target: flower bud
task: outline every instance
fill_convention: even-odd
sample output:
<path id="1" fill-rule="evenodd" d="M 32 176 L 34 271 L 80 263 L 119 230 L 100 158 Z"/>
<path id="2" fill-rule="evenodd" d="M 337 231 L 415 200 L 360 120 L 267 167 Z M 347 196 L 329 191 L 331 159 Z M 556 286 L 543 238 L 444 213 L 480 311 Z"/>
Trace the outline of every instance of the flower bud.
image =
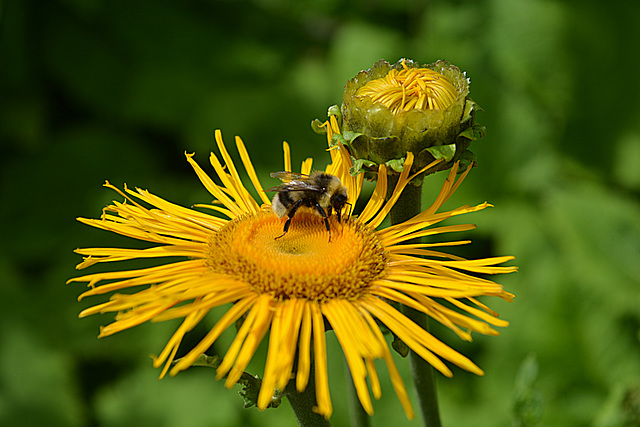
<path id="1" fill-rule="evenodd" d="M 426 173 L 448 169 L 459 159 L 463 164 L 473 162 L 474 156 L 467 149 L 471 141 L 484 136 L 485 128 L 475 123 L 475 111 L 479 109 L 476 103 L 468 97 L 470 80 L 456 67 L 443 60 L 422 67 L 410 60 L 404 59 L 393 65 L 385 61 L 378 61 L 371 69 L 362 71 L 346 84 L 343 96 L 341 133 L 342 141 L 355 159 L 354 163 L 362 167 L 354 173 L 378 169 L 378 165 L 383 163 L 395 170 L 401 169 L 407 152 L 412 152 L 415 157 L 413 168 L 418 171 L 438 158 L 443 160 Z"/>

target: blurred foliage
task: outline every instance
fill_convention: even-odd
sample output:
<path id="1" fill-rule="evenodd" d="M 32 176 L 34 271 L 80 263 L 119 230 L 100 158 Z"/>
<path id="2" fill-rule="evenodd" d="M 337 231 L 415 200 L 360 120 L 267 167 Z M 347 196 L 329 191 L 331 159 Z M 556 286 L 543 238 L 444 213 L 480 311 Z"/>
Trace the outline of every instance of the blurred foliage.
<path id="1" fill-rule="evenodd" d="M 202 426 L 291 425 L 296 422 L 287 404 L 272 410 L 242 409 L 242 399 L 200 367 L 160 382 L 146 355 L 159 352 L 175 324 L 152 324 L 97 342 L 98 325 L 110 322 L 108 316 L 77 320 L 80 310 L 98 300 L 77 302 L 78 285 L 64 286 L 79 258 L 71 252 L 77 246 L 122 246 L 131 242 L 75 223 L 74 216 L 95 217 L 115 195 L 100 187 L 104 180 L 141 186 L 173 201 L 189 206 L 210 199 L 185 161 L 183 151 L 195 151 L 202 164 L 213 147 L 213 130 L 220 127 L 230 145 L 235 134 L 244 138 L 261 177 L 282 167 L 281 140 L 292 142 L 295 162 L 312 155 L 320 166 L 327 162 L 323 139 L 310 131 L 310 120 L 324 117 L 328 106 L 340 102 L 344 82 L 379 59 L 412 58 L 424 64 L 444 58 L 469 73 L 472 97 L 486 110 L 479 117 L 489 134 L 474 148 L 479 164 L 449 205 L 490 201 L 497 207 L 466 219 L 479 225 L 465 256 L 515 255 L 521 272 L 498 280 L 517 296 L 513 304 L 489 302 L 511 325 L 498 337 L 477 337 L 473 343 L 463 343 L 443 328 L 435 329 L 438 336 L 474 359 L 487 373 L 482 379 L 457 370 L 453 380 L 439 378 L 441 409 L 445 426 L 508 426 L 523 420 L 513 409 L 532 390 L 541 425 L 601 426 L 638 425 L 640 372 L 640 144 L 638 63 L 640 3 L 623 1 L 465 0 L 438 2 L 243 0 L 205 1 L 6 0 L 0 3 L 0 201 L 0 298 L 3 316 L 0 328 L 0 426 Z M 344 425 L 348 418 L 341 355 L 330 338 L 330 375 L 335 408 L 334 425 Z M 385 374 L 382 400 L 375 403 L 374 425 L 419 425 L 406 421 Z M 536 353 L 537 375 L 517 374 L 528 358 Z M 444 177 L 434 175 L 426 186 L 437 188 Z M 256 360 L 251 369 L 259 373 L 265 361 Z M 398 361 L 408 383 L 406 362 Z M 204 324 L 191 340 L 206 332 Z"/>

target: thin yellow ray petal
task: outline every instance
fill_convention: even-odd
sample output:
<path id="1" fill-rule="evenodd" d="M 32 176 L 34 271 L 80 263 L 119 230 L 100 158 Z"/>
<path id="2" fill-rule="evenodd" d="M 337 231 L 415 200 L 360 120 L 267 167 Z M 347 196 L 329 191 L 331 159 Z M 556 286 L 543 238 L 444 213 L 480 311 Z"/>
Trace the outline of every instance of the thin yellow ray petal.
<path id="1" fill-rule="evenodd" d="M 435 337 L 414 323 L 400 312 L 381 300 L 372 296 L 361 299 L 363 306 L 380 320 L 413 350 L 446 376 L 452 376 L 451 371 L 434 354 L 434 353 L 468 371 L 480 375 L 484 375 L 483 371 L 479 368 L 469 359 L 435 338 Z"/>
<path id="2" fill-rule="evenodd" d="M 302 299 L 291 298 L 287 304 L 283 324 L 282 333 L 280 333 L 281 346 L 282 350 L 280 356 L 277 360 L 277 366 L 278 378 L 276 383 L 276 387 L 283 389 L 292 377 L 292 370 L 298 343 L 298 337 L 300 333 L 302 318 L 306 301 Z"/>
<path id="3" fill-rule="evenodd" d="M 322 305 L 322 310 L 335 332 L 336 328 L 340 329 L 345 341 L 352 340 L 348 347 L 358 348 L 361 355 L 366 358 L 381 358 L 383 353 L 381 346 L 374 338 L 366 323 L 359 313 L 356 307 L 350 301 L 344 300 L 336 299 L 327 302 Z"/>
<path id="4" fill-rule="evenodd" d="M 305 301 L 300 332 L 298 359 L 298 366 L 296 378 L 296 388 L 300 393 L 305 389 L 308 382 L 310 369 L 310 345 L 312 322 L 310 305 L 311 303 Z"/>
<path id="5" fill-rule="evenodd" d="M 308 175 L 310 174 L 312 169 L 313 160 L 312 158 L 308 158 L 303 161 L 301 165 L 301 169 L 300 169 L 302 174 Z"/>
<path id="6" fill-rule="evenodd" d="M 222 191 L 204 171 L 192 158 L 194 154 L 185 153 L 187 160 L 191 165 L 202 183 L 209 192 L 209 193 L 213 195 L 215 199 L 224 205 L 233 214 L 232 219 L 242 215 L 245 213 L 237 204 Z"/>
<path id="7" fill-rule="evenodd" d="M 249 310 L 258 298 L 258 296 L 254 294 L 244 299 L 239 301 L 230 308 L 207 334 L 187 355 L 177 362 L 171 370 L 170 375 L 175 375 L 180 371 L 186 369 L 192 365 L 194 361 L 210 347 L 224 331 Z"/>
<path id="8" fill-rule="evenodd" d="M 170 245 L 175 244 L 179 245 L 185 242 L 185 239 L 171 237 L 165 233 L 166 229 L 160 229 L 157 222 L 148 222 L 144 224 L 137 222 L 133 222 L 127 221 L 125 222 L 101 219 L 89 219 L 80 217 L 76 219 L 80 222 L 88 225 L 97 228 L 112 232 L 139 240 Z M 193 234 L 186 237 L 194 237 L 194 240 L 199 240 L 204 241 L 201 234 L 197 235 Z"/>
<path id="9" fill-rule="evenodd" d="M 382 394 L 379 378 L 375 366 L 374 359 L 366 358 L 366 363 L 368 375 L 370 379 L 370 384 L 372 393 L 375 399 L 379 400 Z"/>
<path id="10" fill-rule="evenodd" d="M 459 165 L 459 162 L 455 162 L 450 171 L 449 175 L 446 179 L 443 185 L 439 194 L 436 199 L 433 203 L 428 209 L 423 212 L 426 215 L 431 215 L 435 213 L 450 197 L 453 193 L 454 185 L 456 180 L 456 176 Z M 461 178 L 464 179 L 469 170 L 469 168 Z M 461 182 L 461 179 L 455 187 L 457 189 Z"/>
<path id="11" fill-rule="evenodd" d="M 416 238 L 416 236 L 420 237 L 417 231 L 433 225 L 454 216 L 479 211 L 491 206 L 486 202 L 472 207 L 468 205 L 463 206 L 451 211 L 434 214 L 427 216 L 420 214 L 411 219 L 400 224 L 394 225 L 379 231 L 378 233 L 381 239 L 392 244 L 396 244 L 403 241 Z M 438 230 L 438 233 L 442 233 L 454 231 L 463 231 L 469 229 L 474 229 L 476 225 L 468 224 L 462 225 L 469 228 L 447 230 L 447 227 L 433 228 L 429 230 Z M 438 234 L 433 232 L 430 234 Z"/>
<path id="12" fill-rule="evenodd" d="M 265 295 L 264 297 L 267 302 L 267 307 L 261 310 L 252 325 L 252 329 L 247 336 L 237 357 L 234 365 L 231 369 L 225 382 L 225 387 L 230 388 L 239 380 L 242 374 L 250 362 L 258 347 L 264 337 L 268 331 L 274 314 L 271 296 Z"/>
<path id="13" fill-rule="evenodd" d="M 472 165 L 469 165 L 466 170 L 462 173 L 454 183 L 451 188 L 450 195 L 454 194 L 462 183 L 463 183 L 472 168 Z M 459 162 L 457 162 L 456 167 L 458 167 L 459 166 Z M 456 172 L 457 174 L 457 169 Z"/>
<path id="14" fill-rule="evenodd" d="M 84 248 L 76 250 L 75 252 L 82 255 L 87 255 L 93 257 L 101 257 L 99 262 L 110 262 L 142 258 L 175 257 L 183 257 L 200 258 L 205 256 L 206 246 L 201 244 L 181 245 L 159 246 L 143 249 L 111 248 Z"/>
<path id="15" fill-rule="evenodd" d="M 456 259 L 453 257 L 446 257 L 443 253 L 435 251 L 419 251 L 423 253 L 411 255 L 407 255 L 395 253 L 389 256 L 389 262 L 388 264 L 390 272 L 416 272 L 419 274 L 428 274 L 426 275 L 438 274 L 452 278 L 458 277 L 464 280 L 476 281 L 484 283 L 494 283 L 489 280 L 470 275 L 464 271 L 474 271 L 479 268 L 481 269 L 485 268 L 494 269 L 498 272 L 509 272 L 511 268 L 507 267 L 481 266 L 479 267 L 472 263 L 466 264 L 464 258 Z M 453 265 L 443 264 L 451 260 L 457 263 Z M 419 258 L 422 256 L 429 256 L 432 258 Z"/>
<path id="16" fill-rule="evenodd" d="M 202 264 L 202 260 L 188 260 L 186 261 L 180 261 L 175 263 L 152 267 L 134 270 L 128 270 L 91 274 L 73 278 L 68 280 L 67 284 L 74 282 L 88 282 L 87 286 L 92 288 L 101 281 L 106 280 L 113 280 L 134 277 L 142 277 L 157 276 L 161 277 L 174 275 L 180 272 L 186 272 L 196 270 L 200 270 L 199 268 Z M 98 293 L 98 288 L 91 290 L 93 291 Z"/>
<path id="17" fill-rule="evenodd" d="M 145 313 L 140 313 L 136 316 L 125 319 L 119 320 L 108 325 L 101 327 L 100 331 L 99 338 L 105 337 L 139 325 L 149 320 L 173 306 L 178 302 L 172 302 L 167 304 L 161 304 L 152 309 L 145 310 Z"/>
<path id="18" fill-rule="evenodd" d="M 350 155 L 345 147 L 339 141 L 338 144 L 328 148 L 333 162 L 327 166 L 326 171 L 328 173 L 337 176 L 348 189 L 348 203 L 355 204 L 361 192 L 363 181 L 364 183 L 364 174 L 359 174 L 355 177 L 350 174 L 350 168 L 353 166 Z M 331 145 L 331 140 L 328 141 Z"/>
<path id="19" fill-rule="evenodd" d="M 258 208 L 257 203 L 248 194 L 244 188 L 245 187 L 238 188 L 239 184 L 235 181 L 233 176 L 225 172 L 225 168 L 229 165 L 223 165 L 214 153 L 210 153 L 209 160 L 219 178 L 222 182 L 223 186 L 220 190 L 228 195 L 243 213 L 255 213 Z"/>
<path id="20" fill-rule="evenodd" d="M 380 288 L 372 291 L 372 294 L 394 301 L 401 303 L 414 309 L 422 312 L 454 331 L 462 340 L 470 341 L 471 339 L 469 332 L 462 330 L 447 316 L 441 313 L 437 308 L 444 308 L 430 299 L 419 294 L 413 293 L 407 294 L 386 288 Z M 451 310 L 452 314 L 458 314 Z M 466 325 L 470 322 L 463 322 Z M 481 322 L 476 323 L 484 325 Z M 458 316 L 466 318 L 464 316 Z"/>
<path id="21" fill-rule="evenodd" d="M 359 221 L 366 223 L 372 219 L 375 214 L 379 211 L 385 200 L 387 187 L 387 176 L 385 164 L 380 164 L 378 171 L 378 177 L 376 185 L 371 197 L 359 217 Z"/>
<path id="22" fill-rule="evenodd" d="M 288 172 L 292 172 L 291 153 L 289 144 L 285 141 L 283 141 L 284 166 L 284 170 Z"/>
<path id="23" fill-rule="evenodd" d="M 222 157 L 231 177 L 231 187 L 236 190 L 239 190 L 238 183 L 241 188 L 242 187 L 240 178 L 234 163 L 225 146 L 221 131 L 220 129 L 216 129 L 214 133 L 214 138 L 216 142 Z"/>
<path id="24" fill-rule="evenodd" d="M 159 322 L 184 317 L 192 310 L 208 310 L 229 303 L 248 298 L 253 292 L 249 286 L 242 288 L 233 288 L 219 292 L 209 292 L 204 286 L 192 294 L 180 295 L 183 300 L 186 300 L 197 297 L 198 299 L 192 303 L 172 308 L 153 319 L 154 322 Z"/>
<path id="25" fill-rule="evenodd" d="M 497 318 L 497 313 L 493 312 L 494 314 L 489 314 L 484 311 L 471 307 L 467 305 L 456 299 L 446 298 L 447 301 L 459 308 L 462 309 L 484 321 L 493 325 L 501 327 L 507 327 L 509 324 L 509 322 L 502 319 Z"/>
<path id="26" fill-rule="evenodd" d="M 472 288 L 467 285 L 461 285 L 455 282 L 434 279 L 433 281 L 411 278 L 412 281 L 418 283 L 408 283 L 400 281 L 396 278 L 392 279 L 382 279 L 375 282 L 376 286 L 383 286 L 405 292 L 415 292 L 424 295 L 434 297 L 442 297 L 465 298 L 470 296 L 488 295 L 488 291 L 481 289 L 476 289 Z"/>
<path id="27" fill-rule="evenodd" d="M 259 196 L 264 204 L 270 204 L 271 200 L 267 196 L 258 178 L 248 153 L 242 139 L 237 135 L 235 140 L 237 148 L 240 155 L 246 171 L 249 176 L 251 181 Z"/>
<path id="28" fill-rule="evenodd" d="M 273 320 L 271 324 L 267 358 L 261 388 L 259 393 L 257 407 L 264 410 L 271 401 L 276 388 L 284 389 L 291 377 L 299 327 L 300 327 L 300 318 L 302 305 L 295 299 L 290 299 L 278 303 L 274 308 Z"/>
<path id="29" fill-rule="evenodd" d="M 373 414 L 373 408 L 366 381 L 367 372 L 365 363 L 362 358 L 363 349 L 362 343 L 358 343 L 354 336 L 348 333 L 348 329 L 339 314 L 341 307 L 335 307 L 335 301 L 330 301 L 322 305 L 322 310 L 332 326 L 338 340 L 343 350 L 353 381 L 356 392 L 363 408 L 369 415 Z"/>
<path id="30" fill-rule="evenodd" d="M 348 201 L 354 205 L 359 197 L 360 196 L 364 179 L 364 174 L 359 174 L 355 177 L 351 176 L 350 169 L 353 165 L 347 149 L 339 142 L 339 152 L 343 165 L 343 172 L 341 179 L 348 189 Z"/>
<path id="31" fill-rule="evenodd" d="M 495 264 L 499 264 L 514 259 L 510 256 L 502 257 L 495 257 L 473 260 L 469 260 L 461 258 L 449 260 L 445 259 L 421 258 L 415 256 L 405 255 L 401 255 L 396 253 L 390 257 L 388 264 L 390 271 L 400 270 L 402 269 L 415 271 L 436 272 L 453 277 L 460 277 L 464 279 L 478 278 L 456 270 L 461 270 L 485 274 L 503 274 L 517 271 L 517 267 L 513 266 L 495 266 Z M 443 257 L 443 253 L 432 251 L 416 251 L 420 256 Z M 491 282 L 483 278 L 482 282 L 487 283 Z"/>
<path id="32" fill-rule="evenodd" d="M 488 313 L 493 316 L 498 317 L 498 313 L 494 311 L 487 306 L 476 299 L 471 297 L 466 298 L 475 305 L 479 307 L 484 311 Z M 509 294 L 513 299 L 514 295 L 513 294 Z"/>
<path id="33" fill-rule="evenodd" d="M 444 306 L 436 301 L 422 295 L 412 293 L 411 296 L 417 301 L 422 304 L 428 305 L 435 310 L 436 316 L 432 316 L 437 320 L 449 327 L 449 325 L 439 319 L 444 318 L 458 326 L 465 328 L 469 331 L 473 331 L 487 335 L 499 335 L 499 333 L 488 324 L 483 321 L 471 318 L 464 314 Z M 459 334 L 464 340 L 471 341 L 469 334 Z M 496 326 L 506 326 L 499 323 L 491 322 Z"/>
<path id="34" fill-rule="evenodd" d="M 384 359 L 396 394 L 402 405 L 408 419 L 411 420 L 415 417 L 415 414 L 405 386 L 401 376 L 394 362 L 390 351 L 383 334 L 379 327 L 369 312 L 363 307 L 359 306 L 359 310 L 369 325 L 376 338 L 384 346 Z"/>
<path id="35" fill-rule="evenodd" d="M 340 133 L 340 129 L 337 120 L 336 115 L 332 114 L 329 118 L 330 128 L 330 130 L 328 126 L 328 136 L 329 140 L 331 139 L 332 135 L 329 134 L 329 131 L 332 131 L 334 133 Z"/>
<path id="36" fill-rule="evenodd" d="M 220 206 L 205 204 L 194 204 L 193 206 L 195 207 L 212 210 L 216 212 L 220 213 L 229 218 L 233 218 L 234 217 L 233 213 L 229 210 Z M 229 221 L 221 218 L 214 217 L 210 217 L 212 218 L 212 222 L 218 229 L 224 225 Z"/>
<path id="37" fill-rule="evenodd" d="M 503 291 L 502 286 L 489 280 L 473 276 L 454 270 L 443 268 L 438 269 L 434 268 L 430 269 L 425 268 L 417 269 L 396 269 L 390 270 L 385 279 L 390 281 L 405 282 L 422 285 L 429 287 L 434 287 L 465 290 L 482 290 L 490 293 Z"/>
<path id="38" fill-rule="evenodd" d="M 229 171 L 229 184 L 226 188 L 230 191 L 233 191 L 233 195 L 236 201 L 242 204 L 247 212 L 257 212 L 259 206 L 244 186 L 233 161 L 227 150 L 223 140 L 221 131 L 218 128 L 215 132 L 215 138 L 220 152 Z"/>
<path id="39" fill-rule="evenodd" d="M 316 386 L 317 411 L 327 419 L 331 416 L 333 409 L 330 396 L 327 366 L 326 342 L 323 316 L 318 303 L 309 303 L 308 306 L 310 308 L 313 327 L 314 355 L 315 376 Z"/>
<path id="40" fill-rule="evenodd" d="M 400 196 L 404 188 L 408 182 L 407 178 L 409 175 L 411 167 L 413 164 L 414 157 L 412 153 L 408 151 L 404 164 L 404 168 L 399 177 L 395 188 L 390 198 L 384 206 L 378 212 L 373 219 L 368 222 L 369 227 L 376 229 L 386 217 L 389 212 Z"/>
<path id="41" fill-rule="evenodd" d="M 442 160 L 437 160 L 429 164 L 417 172 L 410 176 L 409 175 L 414 158 L 413 153 L 408 152 L 404 163 L 403 170 L 399 177 L 392 195 L 382 209 L 375 218 L 370 221 L 369 226 L 376 229 L 382 222 L 384 220 L 391 209 L 395 204 L 402 193 L 402 191 L 407 184 L 418 175 L 434 166 L 438 164 Z"/>
<path id="42" fill-rule="evenodd" d="M 136 188 L 136 192 L 129 190 L 126 192 L 170 214 L 167 218 L 167 221 L 175 226 L 180 226 L 186 231 L 196 230 L 203 235 L 211 232 L 213 226 L 219 219 L 203 213 L 170 202 L 162 198 L 151 193 L 147 190 Z"/>
<path id="43" fill-rule="evenodd" d="M 464 260 L 464 258 L 447 253 L 427 250 L 422 248 L 456 246 L 470 244 L 472 240 L 463 240 L 459 241 L 436 242 L 430 243 L 411 244 L 395 245 L 387 248 L 390 254 L 394 254 L 415 255 L 427 257 L 439 257 L 457 260 Z"/>
<path id="44" fill-rule="evenodd" d="M 185 334 L 193 329 L 205 316 L 208 312 L 208 310 L 203 310 L 199 311 L 194 311 L 185 317 L 184 320 L 165 346 L 160 356 L 154 358 L 154 366 L 158 367 L 167 361 L 161 372 L 160 377 L 161 379 L 165 376 L 173 361 Z"/>
<path id="45" fill-rule="evenodd" d="M 266 310 L 268 310 L 268 305 L 269 301 L 262 295 L 260 295 L 253 305 L 246 318 L 242 324 L 219 366 L 216 371 L 216 379 L 220 379 L 227 375 L 234 365 L 244 345 L 245 341 L 253 330 L 256 319 L 260 319 Z"/>
<path id="46" fill-rule="evenodd" d="M 257 404 L 258 409 L 263 410 L 268 406 L 275 392 L 277 379 L 276 362 L 277 358 L 281 356 L 281 336 L 278 335 L 282 332 L 285 302 L 275 305 L 271 324 L 271 328 L 268 346 L 268 349 L 263 378 L 258 397 Z"/>
<path id="47" fill-rule="evenodd" d="M 432 352 L 430 346 L 429 348 L 413 335 L 411 325 L 406 322 L 408 319 L 401 317 L 402 321 L 401 323 L 395 321 L 390 317 L 388 313 L 383 310 L 379 310 L 381 304 L 365 304 L 364 307 L 374 315 L 415 352 L 421 357 L 444 375 L 451 378 L 453 375 L 449 368 Z"/>

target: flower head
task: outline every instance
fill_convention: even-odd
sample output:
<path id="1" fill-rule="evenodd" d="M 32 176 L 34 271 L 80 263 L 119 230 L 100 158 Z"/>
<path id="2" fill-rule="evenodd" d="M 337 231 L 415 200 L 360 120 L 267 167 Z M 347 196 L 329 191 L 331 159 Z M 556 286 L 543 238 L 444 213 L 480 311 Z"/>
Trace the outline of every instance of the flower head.
<path id="1" fill-rule="evenodd" d="M 378 61 L 371 69 L 360 72 L 345 86 L 341 110 L 343 143 L 347 146 L 354 158 L 362 161 L 356 167 L 357 171 L 377 171 L 377 165 L 385 164 L 394 168 L 408 151 L 416 154 L 413 165 L 415 172 L 437 159 L 444 159 L 428 173 L 450 168 L 457 160 L 468 163 L 473 160 L 473 154 L 467 149 L 471 141 L 483 136 L 484 128 L 475 123 L 475 112 L 479 107 L 469 97 L 469 78 L 456 67 L 443 60 L 421 66 L 409 60 L 404 59 L 393 65 L 385 61 Z"/>
<path id="2" fill-rule="evenodd" d="M 85 310 L 79 316 L 111 312 L 117 313 L 114 322 L 100 329 L 101 338 L 149 321 L 183 320 L 153 365 L 164 366 L 161 376 L 189 368 L 236 320 L 244 319 L 216 372 L 229 388 L 238 381 L 263 339 L 268 339 L 266 363 L 256 406 L 265 409 L 277 389 L 281 390 L 293 379 L 298 390 L 304 390 L 309 380 L 312 351 L 314 356 L 317 403 L 316 411 L 328 418 L 332 412 L 327 369 L 325 322 L 333 329 L 346 357 L 360 401 L 368 413 L 374 412 L 369 391 L 378 399 L 382 392 L 373 360 L 385 360 L 394 388 L 408 416 L 413 417 L 412 407 L 380 326 L 385 326 L 447 377 L 453 375 L 445 360 L 480 376 L 482 372 L 474 363 L 411 322 L 394 305 L 400 302 L 428 314 L 468 341 L 473 331 L 496 336 L 493 326 L 508 325 L 475 297 L 494 296 L 509 300 L 514 296 L 492 281 L 474 275 L 511 272 L 516 268 L 496 266 L 512 257 L 467 260 L 438 251 L 437 247 L 464 244 L 468 241 L 414 244 L 402 244 L 417 237 L 472 229 L 472 225 L 433 226 L 450 217 L 485 209 L 487 203 L 437 212 L 460 184 L 466 173 L 456 180 L 457 164 L 453 168 L 433 206 L 403 224 L 377 230 L 411 177 L 408 166 L 401 175 L 391 199 L 385 203 L 386 185 L 385 165 L 381 165 L 376 189 L 358 217 L 330 218 L 332 235 L 330 243 L 322 219 L 310 211 L 296 213 L 286 236 L 276 239 L 281 234 L 284 221 L 269 210 L 270 203 L 240 138 L 235 139 L 245 170 L 260 199 L 251 197 L 217 130 L 216 139 L 222 160 L 212 153 L 210 160 L 220 185 L 210 178 L 188 153 L 186 158 L 216 202 L 196 207 L 211 209 L 215 215 L 175 205 L 142 189 L 112 188 L 125 199 L 106 207 L 101 219 L 78 219 L 89 225 L 154 244 L 146 249 L 92 248 L 76 250 L 86 258 L 76 267 L 82 269 L 97 263 L 146 258 L 181 257 L 155 267 L 91 274 L 69 280 L 88 283 L 89 288 L 80 298 L 115 292 L 108 301 Z M 363 178 L 349 175 L 351 160 L 344 148 L 331 149 L 332 161 L 325 171 L 340 178 L 347 188 L 351 204 L 359 197 Z M 202 340 L 183 357 L 172 364 L 182 338 L 214 308 L 227 305 L 227 309 Z M 310 158 L 302 164 L 301 173 L 310 173 L 312 165 Z M 289 147 L 285 144 L 285 170 L 290 171 Z M 409 153 L 406 162 L 410 166 L 414 158 Z"/>

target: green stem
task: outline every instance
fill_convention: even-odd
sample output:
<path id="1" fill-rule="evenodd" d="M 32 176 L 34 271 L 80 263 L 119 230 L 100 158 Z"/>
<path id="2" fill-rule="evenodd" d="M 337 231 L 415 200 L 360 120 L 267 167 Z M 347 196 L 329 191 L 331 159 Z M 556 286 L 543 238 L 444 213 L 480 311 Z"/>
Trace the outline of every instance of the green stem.
<path id="1" fill-rule="evenodd" d="M 351 427 L 369 427 L 370 423 L 370 416 L 365 411 L 361 404 L 357 394 L 351 373 L 346 360 L 344 364 L 345 370 L 345 374 L 347 378 L 347 389 Z"/>
<path id="2" fill-rule="evenodd" d="M 290 403 L 300 427 L 331 427 L 330 422 L 320 415 L 312 410 L 317 401 L 316 397 L 315 376 L 314 364 L 312 357 L 308 383 L 304 391 L 298 392 L 295 385 L 295 380 L 291 380 L 286 387 L 285 393 Z"/>
<path id="3" fill-rule="evenodd" d="M 437 394 L 434 371 L 432 366 L 413 351 L 409 352 L 410 365 L 415 387 L 424 421 L 426 427 L 440 427 L 441 425 L 438 407 Z M 408 184 L 389 214 L 391 225 L 399 224 L 413 217 L 421 212 L 422 185 L 417 186 L 412 184 Z M 400 308 L 404 314 L 422 328 L 428 331 L 429 327 L 427 315 L 404 305 Z M 388 185 L 387 200 L 392 193 L 398 180 L 398 175 L 390 175 Z M 421 239 L 417 239 L 406 243 L 418 243 Z"/>

